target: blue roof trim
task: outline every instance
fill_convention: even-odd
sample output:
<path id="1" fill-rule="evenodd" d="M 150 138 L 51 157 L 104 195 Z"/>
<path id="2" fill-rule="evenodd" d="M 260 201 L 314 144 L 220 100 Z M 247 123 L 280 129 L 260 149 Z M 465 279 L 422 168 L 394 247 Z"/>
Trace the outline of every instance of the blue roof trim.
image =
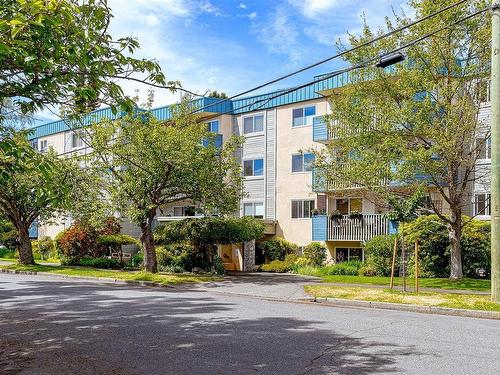
<path id="1" fill-rule="evenodd" d="M 315 77 L 315 81 L 309 85 L 278 97 L 276 96 L 292 89 L 279 90 L 269 93 L 263 94 L 232 100 L 227 100 L 221 103 L 221 98 L 203 97 L 193 100 L 193 107 L 199 109 L 203 108 L 203 113 L 238 114 L 260 110 L 263 110 L 285 105 L 321 98 L 324 96 L 318 92 L 342 87 L 349 83 L 349 77 L 348 73 L 343 73 L 334 77 L 324 78 L 329 76 L 329 73 Z M 34 128 L 30 139 L 33 139 L 70 130 L 75 127 L 65 120 L 61 120 L 41 125 Z M 99 121 L 105 118 L 110 119 L 114 119 L 120 117 L 122 113 L 113 114 L 110 108 L 98 110 L 84 116 L 81 126 L 86 126 L 91 124 L 92 122 Z M 151 113 L 160 120 L 166 120 L 172 118 L 172 110 L 174 106 L 170 105 L 156 108 L 151 110 Z"/>

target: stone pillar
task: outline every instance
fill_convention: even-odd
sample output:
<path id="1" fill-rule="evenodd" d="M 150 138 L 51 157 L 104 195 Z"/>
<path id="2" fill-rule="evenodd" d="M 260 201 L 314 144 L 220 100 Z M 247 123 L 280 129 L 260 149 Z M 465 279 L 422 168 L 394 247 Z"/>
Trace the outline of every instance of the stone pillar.
<path id="1" fill-rule="evenodd" d="M 243 267 L 242 271 L 251 272 L 255 270 L 255 240 L 251 240 L 253 241 L 244 242 L 243 257 Z"/>

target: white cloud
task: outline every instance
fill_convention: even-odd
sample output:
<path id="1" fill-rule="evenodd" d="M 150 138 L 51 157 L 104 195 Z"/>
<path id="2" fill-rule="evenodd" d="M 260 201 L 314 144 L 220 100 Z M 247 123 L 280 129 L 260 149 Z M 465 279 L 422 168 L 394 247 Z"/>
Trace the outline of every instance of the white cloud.
<path id="1" fill-rule="evenodd" d="M 289 3 L 299 9 L 304 17 L 314 19 L 319 16 L 329 12 L 337 6 L 342 5 L 342 1 L 336 0 L 289 0 Z M 347 2 L 344 2 L 344 5 L 347 5 Z"/>
<path id="2" fill-rule="evenodd" d="M 248 18 L 251 20 L 254 20 L 257 16 L 257 12 L 253 11 L 255 12 L 250 12 L 252 13 L 248 14 Z"/>
<path id="3" fill-rule="evenodd" d="M 247 5 L 244 3 L 240 3 L 238 7 L 238 8 L 243 9 L 247 9 Z"/>
<path id="4" fill-rule="evenodd" d="M 208 1 L 203 1 L 199 6 L 202 11 L 206 13 L 210 13 L 216 15 L 214 16 L 219 16 L 223 15 L 219 8 L 218 8 Z"/>
<path id="5" fill-rule="evenodd" d="M 266 46 L 269 51 L 274 53 L 287 54 L 290 63 L 285 65 L 296 65 L 301 58 L 301 54 L 298 41 L 299 34 L 286 9 L 282 7 L 278 7 L 267 19 L 257 22 L 252 23 L 251 32 L 257 35 L 257 39 Z"/>

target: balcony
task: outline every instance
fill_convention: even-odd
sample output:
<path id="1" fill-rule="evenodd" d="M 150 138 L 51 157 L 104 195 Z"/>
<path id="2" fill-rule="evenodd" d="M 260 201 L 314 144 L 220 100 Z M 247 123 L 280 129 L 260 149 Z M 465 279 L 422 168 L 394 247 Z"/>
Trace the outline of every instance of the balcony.
<path id="1" fill-rule="evenodd" d="M 313 119 L 313 141 L 326 144 L 330 141 L 347 135 L 351 136 L 356 134 L 355 133 L 359 134 L 359 129 L 356 130 L 356 132 L 352 130 L 348 130 L 348 126 L 345 122 L 340 120 L 336 120 L 332 121 L 330 125 L 325 121 L 324 116 L 315 116 Z"/>
<path id="2" fill-rule="evenodd" d="M 389 221 L 384 215 L 378 214 L 364 214 L 359 218 L 349 218 L 349 216 L 345 215 L 337 219 L 331 219 L 326 215 L 317 215 L 312 218 L 312 241 L 366 241 L 376 236 L 397 233 L 397 227 L 394 223 Z"/>
<path id="3" fill-rule="evenodd" d="M 327 176 L 323 170 L 319 168 L 313 168 L 312 175 L 312 179 L 311 183 L 312 191 L 318 193 L 324 193 L 330 191 L 353 189 L 359 189 L 366 186 L 349 181 L 340 177 L 342 174 L 342 170 L 348 169 L 348 165 L 339 164 L 337 168 L 339 172 L 339 176 Z M 381 176 L 377 178 L 374 176 L 370 186 L 384 186 L 388 185 L 392 186 L 387 178 L 388 177 Z M 399 184 L 394 186 L 400 186 Z"/>

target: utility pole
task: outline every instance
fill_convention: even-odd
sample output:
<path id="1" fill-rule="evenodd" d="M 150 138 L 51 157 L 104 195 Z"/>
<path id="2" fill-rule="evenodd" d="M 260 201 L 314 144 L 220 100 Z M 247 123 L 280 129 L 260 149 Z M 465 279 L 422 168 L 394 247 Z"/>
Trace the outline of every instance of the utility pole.
<path id="1" fill-rule="evenodd" d="M 500 303 L 500 7 L 496 0 L 492 0 L 492 50 L 490 96 L 491 96 L 491 147 L 492 151 L 491 160 L 491 200 L 490 204 L 491 210 L 491 296 L 493 302 Z"/>

